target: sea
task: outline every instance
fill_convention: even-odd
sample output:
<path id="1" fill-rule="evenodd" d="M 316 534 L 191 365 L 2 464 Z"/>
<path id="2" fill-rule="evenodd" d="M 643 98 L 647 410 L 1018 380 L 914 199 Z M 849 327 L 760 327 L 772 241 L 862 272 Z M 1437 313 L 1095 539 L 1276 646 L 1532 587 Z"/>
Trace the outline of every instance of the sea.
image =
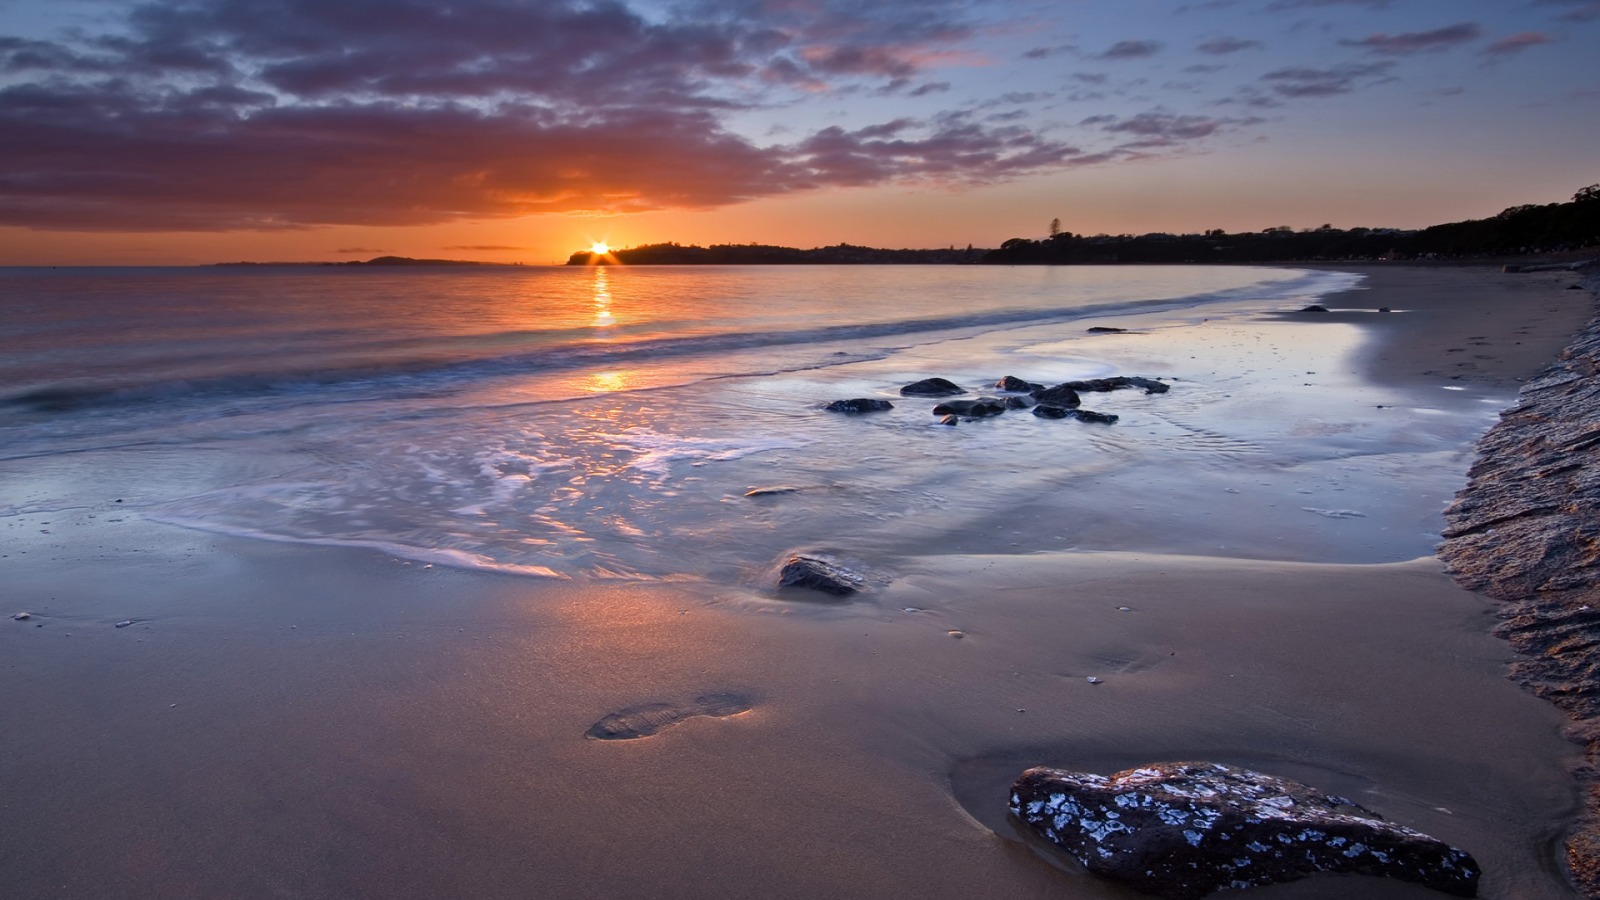
<path id="1" fill-rule="evenodd" d="M 1310 324 L 1294 310 L 1362 283 L 1358 274 L 1292 268 L 879 266 L 731 267 L 257 267 L 0 269 L 0 520 L 71 510 L 111 511 L 140 527 L 194 529 L 251 540 L 358 548 L 387 560 L 559 579 L 690 579 L 758 586 L 787 554 L 809 551 L 882 573 L 928 553 L 1008 554 L 1107 549 L 1317 561 L 1390 561 L 1431 554 L 1441 509 L 1464 478 L 1470 444 L 1509 399 L 1445 385 L 1421 398 L 1368 380 L 1358 362 L 1367 331 L 1349 315 Z M 981 397 L 1007 374 L 1044 384 L 1122 374 L 1164 379 L 1166 394 L 1128 390 L 1085 395 L 1084 407 L 1120 416 L 1114 425 L 1037 418 L 1026 410 L 943 425 L 930 400 L 900 396 L 903 384 L 939 375 Z M 828 401 L 858 397 L 890 400 L 893 410 L 856 415 L 826 411 Z"/>

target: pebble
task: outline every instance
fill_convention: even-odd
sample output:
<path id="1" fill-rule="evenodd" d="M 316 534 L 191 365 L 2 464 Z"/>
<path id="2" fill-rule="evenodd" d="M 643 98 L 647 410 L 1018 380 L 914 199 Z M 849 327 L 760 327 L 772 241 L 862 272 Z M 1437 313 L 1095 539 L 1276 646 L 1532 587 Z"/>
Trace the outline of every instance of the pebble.
<path id="1" fill-rule="evenodd" d="M 965 636 L 964 632 L 957 630 L 951 630 L 947 633 L 951 638 L 958 639 L 964 638 Z"/>
<path id="2" fill-rule="evenodd" d="M 115 623 L 115 628 L 122 628 L 130 626 L 135 623 L 133 620 L 123 620 Z"/>
<path id="3" fill-rule="evenodd" d="M 22 621 L 32 618 L 31 613 L 24 611 L 16 612 L 12 617 L 13 620 Z"/>
<path id="4" fill-rule="evenodd" d="M 1103 680 L 1095 676 L 1088 676 L 1087 679 L 1088 683 L 1093 684 L 1099 684 L 1103 683 Z"/>

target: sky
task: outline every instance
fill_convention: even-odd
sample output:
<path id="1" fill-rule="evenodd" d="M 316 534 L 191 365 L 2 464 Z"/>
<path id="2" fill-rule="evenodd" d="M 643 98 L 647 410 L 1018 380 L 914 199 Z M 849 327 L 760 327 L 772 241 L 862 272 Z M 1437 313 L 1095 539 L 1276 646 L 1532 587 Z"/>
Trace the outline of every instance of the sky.
<path id="1" fill-rule="evenodd" d="M 1044 237 L 1052 219 L 1080 234 L 1371 226 L 1407 228 L 1492 215 L 1511 205 L 1564 201 L 1600 176 L 1600 0 L 682 0 L 0 0 L 0 265 L 166 265 L 241 260 L 349 260 L 391 254 L 547 265 L 602 239 L 614 247 L 663 242 L 902 247 L 996 246 L 1010 237 Z"/>

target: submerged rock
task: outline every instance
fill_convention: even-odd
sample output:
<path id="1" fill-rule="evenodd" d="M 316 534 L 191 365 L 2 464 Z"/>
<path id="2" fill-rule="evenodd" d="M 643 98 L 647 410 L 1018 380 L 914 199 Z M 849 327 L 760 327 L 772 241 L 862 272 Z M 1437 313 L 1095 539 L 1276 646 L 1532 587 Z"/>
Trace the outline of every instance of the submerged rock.
<path id="1" fill-rule="evenodd" d="M 1061 407 L 1041 404 L 1033 409 L 1033 414 L 1041 418 L 1056 419 L 1063 419 L 1070 418 L 1089 423 L 1106 424 L 1112 424 L 1118 421 L 1119 417 L 1114 414 L 1107 414 L 1089 410 L 1077 409 L 1066 409 Z"/>
<path id="2" fill-rule="evenodd" d="M 854 398 L 834 401 L 824 407 L 825 411 L 848 413 L 862 413 L 874 411 L 883 411 L 893 409 L 893 404 L 885 400 L 869 398 Z"/>
<path id="3" fill-rule="evenodd" d="M 915 382 L 901 388 L 900 393 L 905 396 L 914 396 L 935 397 L 952 396 L 966 393 L 965 389 L 943 378 L 935 377 Z"/>
<path id="4" fill-rule="evenodd" d="M 1321 305 L 1314 304 L 1301 308 L 1300 312 L 1307 313 L 1326 313 L 1330 311 Z"/>
<path id="5" fill-rule="evenodd" d="M 1094 326 L 1087 329 L 1088 333 L 1100 334 L 1119 333 L 1126 333 L 1127 329 L 1117 327 L 1103 326 Z"/>
<path id="6" fill-rule="evenodd" d="M 800 487 L 785 485 L 773 485 L 775 486 L 758 487 L 750 489 L 743 495 L 748 498 L 752 498 L 797 493 L 801 491 Z"/>
<path id="7" fill-rule="evenodd" d="M 1119 416 L 1115 414 L 1109 414 L 1083 409 L 1069 410 L 1069 417 L 1088 423 L 1103 424 L 1114 424 L 1119 420 Z"/>
<path id="8" fill-rule="evenodd" d="M 1078 859 L 1090 872 L 1155 896 L 1191 900 L 1224 888 L 1238 888 L 1297 880 L 1321 871 L 1394 877 L 1463 897 L 1475 897 L 1481 869 L 1469 854 L 1416 831 L 1383 820 L 1377 813 L 1295 781 L 1209 762 L 1158 763 L 1105 776 L 1040 767 L 1026 770 L 1011 788 L 1010 811 L 1037 832 Z"/>
<path id="9" fill-rule="evenodd" d="M 1143 388 L 1147 394 L 1161 394 L 1170 391 L 1170 385 L 1158 380 L 1139 376 L 1113 376 L 1113 377 L 1066 382 L 1050 390 L 1069 390 L 1079 392 L 1107 392 L 1130 387 Z"/>
<path id="10" fill-rule="evenodd" d="M 932 411 L 934 415 L 955 415 L 973 418 L 979 418 L 1003 414 L 1009 407 L 1005 401 L 987 397 L 974 400 L 959 400 L 947 401 L 934 407 Z"/>
<path id="11" fill-rule="evenodd" d="M 779 588 L 804 588 L 838 596 L 846 596 L 857 592 L 866 579 L 861 576 L 829 561 L 811 556 L 797 555 L 789 558 L 780 571 Z"/>

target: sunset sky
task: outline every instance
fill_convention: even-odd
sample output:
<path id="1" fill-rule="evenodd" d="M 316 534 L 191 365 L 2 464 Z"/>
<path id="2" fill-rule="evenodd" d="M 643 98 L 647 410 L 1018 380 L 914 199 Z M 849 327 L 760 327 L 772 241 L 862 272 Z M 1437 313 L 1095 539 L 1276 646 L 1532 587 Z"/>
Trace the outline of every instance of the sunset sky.
<path id="1" fill-rule="evenodd" d="M 1080 234 L 1363 225 L 1409 227 L 1492 215 L 1508 205 L 1562 201 L 1600 177 L 1600 0 L 917 0 L 890 4 L 845 0 L 551 0 L 0 0 L 0 264 L 178 264 L 236 260 L 350 260 L 385 254 L 550 264 L 589 244 L 757 242 L 809 247 L 843 242 L 889 247 L 995 246 L 1010 236 L 1042 237 L 1053 217 Z"/>

